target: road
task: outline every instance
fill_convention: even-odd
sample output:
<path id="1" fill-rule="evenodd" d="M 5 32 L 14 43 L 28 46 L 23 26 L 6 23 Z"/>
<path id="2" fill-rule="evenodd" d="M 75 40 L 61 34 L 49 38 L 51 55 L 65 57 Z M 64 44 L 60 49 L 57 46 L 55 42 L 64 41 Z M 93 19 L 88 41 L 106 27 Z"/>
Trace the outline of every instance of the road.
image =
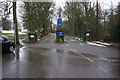
<path id="1" fill-rule="evenodd" d="M 22 48 L 18 49 L 16 49 L 14 54 L 12 53 L 7 53 L 2 55 L 2 77 L 5 78 L 116 78 L 120 77 L 120 73 L 117 71 L 120 71 L 120 62 L 117 60 L 120 59 L 118 56 L 119 49 L 114 47 L 103 47 L 93 46 L 84 42 L 77 40 L 72 39 L 68 37 L 65 37 L 65 44 L 54 43 L 56 38 L 54 33 L 51 36 L 34 44 L 29 44 L 21 42 L 24 46 Z"/>

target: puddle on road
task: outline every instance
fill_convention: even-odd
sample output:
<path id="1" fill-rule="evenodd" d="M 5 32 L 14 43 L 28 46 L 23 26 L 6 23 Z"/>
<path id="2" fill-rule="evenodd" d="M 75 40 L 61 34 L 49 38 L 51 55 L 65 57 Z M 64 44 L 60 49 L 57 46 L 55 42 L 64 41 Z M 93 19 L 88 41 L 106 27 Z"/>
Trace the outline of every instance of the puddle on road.
<path id="1" fill-rule="evenodd" d="M 21 60 L 21 58 L 24 59 L 26 55 L 26 58 L 32 56 L 36 57 L 39 56 L 41 58 L 43 57 L 44 58 L 45 55 L 47 55 L 50 53 L 49 51 L 54 51 L 54 53 L 63 54 L 64 53 L 64 50 L 60 50 L 60 49 L 49 49 L 49 48 L 41 48 L 41 47 L 31 47 L 31 46 L 27 47 L 25 46 L 18 49 L 15 49 L 14 53 L 7 53 L 3 55 L 3 58 L 4 60 Z M 43 53 L 45 53 L 43 54 Z M 43 55 L 43 56 L 42 56 Z"/>
<path id="2" fill-rule="evenodd" d="M 110 57 L 107 59 L 119 60 L 120 60 L 120 57 Z"/>
<path id="3" fill-rule="evenodd" d="M 96 55 L 85 53 L 81 53 L 87 57 L 94 58 L 98 58 L 98 56 Z"/>
<path id="4" fill-rule="evenodd" d="M 80 53 L 87 57 L 92 58 L 98 58 L 98 56 L 96 55 L 91 54 L 87 53 Z M 68 51 L 68 53 L 75 55 L 78 55 L 73 53 L 75 52 L 71 51 Z"/>
<path id="5" fill-rule="evenodd" d="M 110 57 L 108 58 L 98 58 L 101 60 L 110 62 L 120 64 L 120 58 L 114 57 Z"/>
<path id="6" fill-rule="evenodd" d="M 74 75 L 81 74 L 79 72 L 81 72 L 82 75 L 83 74 L 84 74 L 84 70 L 86 70 L 86 73 L 88 69 L 93 69 L 91 70 L 95 71 L 94 66 L 96 65 L 86 60 L 81 57 L 81 58 L 76 56 L 75 58 L 73 55 L 69 55 L 67 51 L 66 53 L 66 50 L 54 49 L 43 48 L 37 47 L 23 47 L 19 49 L 14 52 L 16 52 L 14 56 L 12 54 L 12 57 L 15 57 L 15 59 L 11 59 L 14 61 L 12 62 L 10 62 L 8 58 L 7 60 L 7 56 L 5 60 L 3 58 L 3 61 L 6 61 L 2 64 L 10 63 L 5 68 L 3 65 L 4 69 L 3 69 L 4 74 L 8 73 L 16 75 L 16 72 L 19 76 L 20 75 L 24 77 L 25 74 L 25 76 L 34 77 L 47 77 L 55 75 L 60 75 L 60 71 L 62 74 L 62 70 L 64 74 L 69 75 Z M 81 53 L 86 56 L 86 57 L 100 59 L 95 55 L 87 53 Z M 70 51 L 68 52 L 70 53 L 76 55 Z M 10 72 L 15 71 L 15 73 L 12 73 Z M 11 56 L 9 55 L 7 54 L 9 57 L 10 58 Z M 117 59 L 115 58 L 109 58 L 112 59 Z M 102 69 L 104 69 L 103 66 Z M 83 73 L 81 71 L 83 70 Z M 64 72 L 65 70 L 65 74 Z M 9 65 L 10 64 L 12 65 Z"/>
<path id="7" fill-rule="evenodd" d="M 56 49 L 56 52 L 59 53 L 64 53 L 64 50 L 62 50 Z"/>
<path id="8" fill-rule="evenodd" d="M 69 50 L 68 53 L 72 55 L 75 55 L 80 56 L 74 53 L 74 52 Z"/>
<path id="9" fill-rule="evenodd" d="M 2 59 L 9 60 L 13 60 L 15 58 L 15 54 L 13 53 L 6 53 L 2 54 Z"/>
<path id="10" fill-rule="evenodd" d="M 47 48 L 35 47 L 30 47 L 32 46 L 28 47 L 28 48 L 33 49 L 45 50 L 51 50 Z"/>
<path id="11" fill-rule="evenodd" d="M 109 57 L 108 59 L 112 60 L 110 61 L 114 63 L 119 63 L 120 65 L 120 57 Z"/>
<path id="12" fill-rule="evenodd" d="M 55 53 L 62 54 L 66 52 L 64 50 L 56 49 L 43 48 L 39 47 L 35 47 L 29 46 L 31 47 L 25 47 L 25 46 L 19 49 L 17 49 L 13 52 L 15 53 L 7 53 L 3 55 L 3 59 L 8 60 L 15 60 L 13 59 L 18 60 L 22 60 L 20 58 L 24 59 L 23 58 L 24 56 L 28 57 L 26 56 L 30 57 L 28 56 L 35 56 L 33 57 L 37 56 L 35 57 L 39 56 L 40 58 L 40 55 L 42 59 L 42 56 L 44 59 L 44 56 L 41 55 L 47 55 L 48 52 L 49 54 L 49 51 L 53 51 Z M 96 55 L 91 54 L 87 53 L 80 53 L 89 58 L 91 58 L 98 59 L 102 61 L 106 61 L 114 63 L 116 63 L 120 64 L 120 58 L 116 57 L 103 58 L 99 57 Z M 69 54 L 75 55 L 80 56 L 71 51 L 68 51 Z M 36 54 L 38 55 L 33 55 Z M 44 52 L 45 54 L 43 54 Z"/>
<path id="13" fill-rule="evenodd" d="M 89 58 L 92 58 L 104 61 L 115 63 L 120 64 L 120 57 L 115 57 L 103 58 L 96 55 L 85 53 L 80 53 Z M 68 53 L 71 53 L 69 54 L 80 56 L 71 51 L 68 51 Z"/>
<path id="14" fill-rule="evenodd" d="M 105 61 L 116 63 L 119 63 L 120 65 L 120 58 L 116 57 L 103 58 L 99 57 L 96 55 L 85 53 L 81 53 L 87 57 L 91 58 L 95 58 Z"/>

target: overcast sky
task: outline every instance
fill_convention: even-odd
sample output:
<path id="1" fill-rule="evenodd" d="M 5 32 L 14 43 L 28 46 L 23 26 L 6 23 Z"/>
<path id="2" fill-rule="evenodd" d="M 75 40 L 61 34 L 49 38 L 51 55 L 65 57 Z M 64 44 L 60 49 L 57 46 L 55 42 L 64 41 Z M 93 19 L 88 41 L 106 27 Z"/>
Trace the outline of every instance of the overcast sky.
<path id="1" fill-rule="evenodd" d="M 115 7 L 119 4 L 118 3 L 120 0 L 99 0 L 98 1 L 100 4 L 103 10 L 104 9 L 109 9 L 111 5 L 111 1 L 113 2 L 113 6 Z M 64 5 L 65 7 L 65 1 L 67 0 L 54 0 L 56 4 L 55 8 L 56 7 L 57 8 L 61 6 L 63 8 Z M 20 12 L 18 8 L 19 8 L 19 5 L 17 5 L 17 11 L 18 19 L 18 23 L 19 21 L 21 25 L 23 23 L 21 22 L 23 21 L 19 20 L 20 16 L 19 18 Z M 57 24 L 57 20 L 55 18 L 53 21 L 54 24 Z M 11 13 L 10 18 L 12 21 L 12 15 Z M 85 1 L 83 0 L 76 0 L 79 1 Z M 91 0 L 95 2 L 97 0 Z M 19 2 L 16 3 L 19 4 Z M 28 0 L 28 1 L 29 1 L 30 0 Z"/>
<path id="2" fill-rule="evenodd" d="M 111 1 L 113 2 L 113 5 L 114 7 L 118 5 L 118 3 L 120 0 L 102 0 L 98 0 L 98 1 L 101 5 L 103 9 L 109 9 L 111 4 Z M 62 7 L 66 4 L 64 4 L 66 0 L 54 0 L 56 3 L 57 8 L 58 6 L 62 6 Z M 89 0 L 95 2 L 97 0 Z M 76 0 L 79 1 L 86 1 L 84 0 Z"/>
<path id="3" fill-rule="evenodd" d="M 118 3 L 120 0 L 98 0 L 98 3 L 100 3 L 101 6 L 103 11 L 104 9 L 109 9 L 111 7 L 111 1 L 113 5 L 113 7 L 116 7 L 118 5 Z M 63 6 L 65 6 L 65 2 L 66 0 L 54 0 L 56 4 L 56 8 L 61 7 L 63 8 Z M 54 20 L 53 23 L 57 24 L 57 20 Z M 96 3 L 96 0 L 91 0 L 92 2 Z M 85 1 L 85 0 L 75 0 L 79 2 L 79 1 Z M 69 1 L 69 0 L 68 0 Z M 71 0 L 72 1 L 72 0 Z M 73 0 L 74 1 L 74 0 Z"/>

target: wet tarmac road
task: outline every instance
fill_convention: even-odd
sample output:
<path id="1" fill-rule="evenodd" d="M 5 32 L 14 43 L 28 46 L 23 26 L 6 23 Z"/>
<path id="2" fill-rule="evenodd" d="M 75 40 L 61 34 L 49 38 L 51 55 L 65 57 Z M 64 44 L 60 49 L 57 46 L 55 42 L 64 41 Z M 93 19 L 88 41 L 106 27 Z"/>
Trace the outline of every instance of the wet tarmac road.
<path id="1" fill-rule="evenodd" d="M 66 43 L 64 44 L 58 44 L 54 42 L 55 38 L 55 37 L 54 33 L 52 36 L 43 40 L 39 43 L 33 44 L 25 44 L 21 42 L 24 46 L 22 48 L 18 49 L 16 49 L 14 54 L 12 53 L 7 53 L 2 55 L 2 77 L 5 78 L 116 78 L 120 77 L 118 70 L 120 70 L 117 51 L 118 49 L 110 47 L 106 48 L 91 46 L 83 42 L 76 41 L 72 41 L 68 38 L 65 38 Z"/>

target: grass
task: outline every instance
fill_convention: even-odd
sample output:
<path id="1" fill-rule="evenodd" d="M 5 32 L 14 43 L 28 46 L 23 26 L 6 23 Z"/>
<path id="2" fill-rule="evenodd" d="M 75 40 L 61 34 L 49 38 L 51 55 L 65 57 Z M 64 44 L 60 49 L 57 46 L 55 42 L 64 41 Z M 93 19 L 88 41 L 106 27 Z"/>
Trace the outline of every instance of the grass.
<path id="1" fill-rule="evenodd" d="M 7 36 L 14 36 L 14 33 L 2 33 L 2 35 Z"/>
<path id="2" fill-rule="evenodd" d="M 3 33 L 1 34 L 8 37 L 8 39 L 13 40 L 14 38 L 14 33 Z M 24 38 L 28 36 L 28 34 L 19 34 L 19 38 L 22 39 L 20 38 Z"/>
<path id="3" fill-rule="evenodd" d="M 23 42 L 25 43 L 29 43 L 29 40 L 28 39 L 24 39 Z"/>
<path id="4" fill-rule="evenodd" d="M 14 33 L 2 33 L 2 35 L 10 37 L 8 36 L 14 36 Z M 19 34 L 19 36 L 27 36 L 29 34 Z"/>

